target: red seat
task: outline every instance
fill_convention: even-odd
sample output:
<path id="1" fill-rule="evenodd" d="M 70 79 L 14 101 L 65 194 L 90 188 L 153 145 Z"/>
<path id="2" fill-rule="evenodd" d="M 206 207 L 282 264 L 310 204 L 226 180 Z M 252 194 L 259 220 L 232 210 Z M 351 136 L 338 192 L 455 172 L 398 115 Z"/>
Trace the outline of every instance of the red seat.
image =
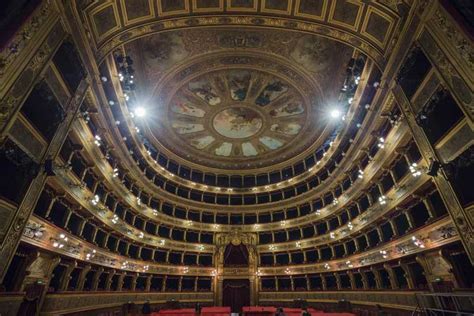
<path id="1" fill-rule="evenodd" d="M 201 316 L 226 316 L 230 315 L 231 311 L 231 308 L 229 307 L 203 307 L 201 310 Z"/>
<path id="2" fill-rule="evenodd" d="M 263 306 L 246 306 L 242 308 L 243 314 L 246 316 L 266 316 L 273 315 L 277 312 L 275 307 Z"/>
<path id="3" fill-rule="evenodd" d="M 193 309 L 178 309 L 174 310 L 162 310 L 157 313 L 158 316 L 191 316 L 195 314 L 195 310 Z"/>

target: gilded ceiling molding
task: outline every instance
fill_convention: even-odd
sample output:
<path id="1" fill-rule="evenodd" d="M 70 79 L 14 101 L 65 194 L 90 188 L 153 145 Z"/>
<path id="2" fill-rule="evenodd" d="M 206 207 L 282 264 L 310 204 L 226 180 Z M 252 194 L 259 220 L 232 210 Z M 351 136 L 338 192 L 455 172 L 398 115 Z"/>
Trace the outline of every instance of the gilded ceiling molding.
<path id="1" fill-rule="evenodd" d="M 172 6 L 159 0 L 152 5 L 135 7 L 127 5 L 126 1 L 98 1 L 86 4 L 86 7 L 80 7 L 77 0 L 74 7 L 77 20 L 85 17 L 88 25 L 85 30 L 94 40 L 98 52 L 96 57 L 100 61 L 117 47 L 129 41 L 151 33 L 185 27 L 236 25 L 257 25 L 265 27 L 277 27 L 315 33 L 337 39 L 361 50 L 375 60 L 380 68 L 385 64 L 384 52 L 394 33 L 394 26 L 400 21 L 400 4 L 392 1 L 386 0 L 375 3 L 356 0 L 344 1 L 322 1 L 313 6 L 302 0 L 286 1 L 285 5 L 262 0 L 252 1 L 250 6 L 221 0 L 218 6 L 202 5 L 198 6 L 195 0 L 189 5 L 188 1 L 178 2 Z M 367 33 L 359 33 L 362 22 L 370 27 Z M 231 15 L 217 15 L 225 10 L 234 13 Z M 376 12 L 376 16 L 368 14 L 366 7 L 372 12 Z M 86 15 L 80 16 L 79 11 L 84 11 Z M 173 18 L 180 15 L 185 17 Z M 402 7 L 409 7 L 407 3 Z M 257 13 L 259 8 L 262 13 Z M 126 25 L 121 25 L 124 20 Z M 119 6 L 122 10 L 118 11 Z"/>
<path id="2" fill-rule="evenodd" d="M 31 58 L 27 60 L 27 64 L 19 76 L 16 80 L 10 87 L 7 92 L 5 87 L 0 90 L 2 93 L 2 99 L 0 99 L 0 139 L 3 139 L 8 128 L 12 125 L 14 120 L 12 119 L 21 104 L 28 95 L 28 92 L 37 80 L 39 75 L 43 70 L 49 61 L 52 55 L 63 40 L 65 38 L 66 34 L 60 22 L 56 22 L 49 32 L 47 37 L 42 44 Z M 15 68 L 16 74 L 20 74 Z"/>
<path id="3" fill-rule="evenodd" d="M 439 45 L 444 48 L 452 59 L 454 59 L 454 65 L 471 89 L 474 89 L 474 45 L 469 37 L 464 33 L 453 19 L 453 18 L 443 7 L 439 2 L 436 2 L 435 8 L 428 22 L 428 27 L 427 29 L 436 40 Z"/>
<path id="4" fill-rule="evenodd" d="M 384 68 L 386 61 L 381 51 L 366 40 L 342 29 L 338 29 L 327 25 L 321 25 L 305 21 L 296 21 L 288 19 L 259 16 L 254 17 L 246 16 L 232 16 L 222 17 L 206 17 L 202 16 L 191 18 L 179 18 L 162 21 L 155 21 L 146 25 L 137 26 L 120 32 L 100 45 L 96 53 L 96 60 L 100 63 L 111 53 L 118 47 L 125 44 L 142 37 L 167 31 L 179 29 L 206 27 L 213 26 L 217 27 L 224 26 L 238 26 L 243 27 L 248 26 L 259 27 L 276 28 L 318 35 L 341 42 L 359 50 L 374 60 L 378 67 Z"/>
<path id="5" fill-rule="evenodd" d="M 423 50 L 430 59 L 433 65 L 437 70 L 438 76 L 443 79 L 445 83 L 449 88 L 455 98 L 468 119 L 469 124 L 472 130 L 474 127 L 474 91 L 468 84 L 473 84 L 470 82 L 463 79 L 462 73 L 459 72 L 453 64 L 452 58 L 449 58 L 437 43 L 433 37 L 432 32 L 425 28 L 418 39 L 420 45 Z M 474 71 L 470 71 L 471 75 Z M 467 68 L 471 69 L 472 67 Z"/>
<path id="6" fill-rule="evenodd" d="M 9 43 L 9 45 L 0 51 L 0 98 L 2 98 L 16 78 L 21 72 L 19 71 L 32 56 L 45 37 L 48 36 L 57 18 L 57 12 L 53 4 L 49 1 L 43 1 L 31 16 L 16 33 Z"/>

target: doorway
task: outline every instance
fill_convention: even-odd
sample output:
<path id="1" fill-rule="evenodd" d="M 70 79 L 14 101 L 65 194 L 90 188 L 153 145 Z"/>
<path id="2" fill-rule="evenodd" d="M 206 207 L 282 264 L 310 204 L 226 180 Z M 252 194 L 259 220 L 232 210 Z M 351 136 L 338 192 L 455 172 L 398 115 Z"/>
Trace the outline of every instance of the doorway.
<path id="1" fill-rule="evenodd" d="M 250 306 L 250 283 L 248 279 L 226 279 L 223 283 L 223 306 L 227 306 L 231 307 L 232 313 L 241 313 L 243 306 Z"/>

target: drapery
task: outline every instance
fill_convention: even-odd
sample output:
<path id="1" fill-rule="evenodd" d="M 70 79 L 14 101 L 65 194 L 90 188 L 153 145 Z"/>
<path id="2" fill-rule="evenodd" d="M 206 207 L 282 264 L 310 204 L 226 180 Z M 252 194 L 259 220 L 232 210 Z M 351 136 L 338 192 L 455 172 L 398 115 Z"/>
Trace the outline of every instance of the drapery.
<path id="1" fill-rule="evenodd" d="M 240 313 L 243 306 L 250 306 L 250 283 L 248 279 L 233 279 L 231 280 L 224 280 L 223 285 L 223 306 L 230 306 L 233 313 Z"/>
<path id="2" fill-rule="evenodd" d="M 224 254 L 224 266 L 228 267 L 231 266 L 248 266 L 249 262 L 249 254 L 247 248 L 244 244 L 240 244 L 236 246 L 232 244 L 228 244 L 230 245 L 227 245 Z"/>

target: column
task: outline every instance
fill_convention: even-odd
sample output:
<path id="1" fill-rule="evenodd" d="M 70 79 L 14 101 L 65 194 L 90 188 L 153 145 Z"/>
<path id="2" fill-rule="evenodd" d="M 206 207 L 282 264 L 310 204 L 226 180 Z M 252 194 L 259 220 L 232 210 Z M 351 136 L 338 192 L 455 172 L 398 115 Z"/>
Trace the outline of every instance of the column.
<path id="1" fill-rule="evenodd" d="M 103 267 L 99 267 L 95 273 L 94 273 L 92 285 L 91 291 L 97 291 L 100 278 L 104 270 L 104 268 Z"/>
<path id="2" fill-rule="evenodd" d="M 135 273 L 132 275 L 131 290 L 131 291 L 135 291 L 136 289 L 138 274 L 139 273 Z"/>
<path id="3" fill-rule="evenodd" d="M 390 281 L 391 289 L 396 290 L 394 289 L 399 289 L 399 284 L 393 269 L 389 264 L 385 263 L 383 266 L 386 271 L 388 272 Z"/>
<path id="4" fill-rule="evenodd" d="M 360 248 L 358 243 L 357 238 L 355 238 L 351 239 L 354 241 L 355 251 L 356 253 L 360 251 Z"/>
<path id="5" fill-rule="evenodd" d="M 82 236 L 85 224 L 86 224 L 86 220 L 83 218 L 81 218 L 81 221 L 78 228 L 78 236 Z"/>
<path id="6" fill-rule="evenodd" d="M 96 239 L 98 229 L 97 226 L 93 225 L 92 228 L 93 226 L 93 232 L 91 238 L 91 242 L 96 245 L 98 245 L 98 244 L 95 239 Z"/>
<path id="7" fill-rule="evenodd" d="M 76 290 L 77 291 L 82 291 L 84 287 L 85 282 L 87 273 L 91 270 L 91 266 L 92 265 L 88 264 L 82 270 L 79 276 L 78 280 L 78 284 Z"/>
<path id="8" fill-rule="evenodd" d="M 66 291 L 68 288 L 69 282 L 71 278 L 71 274 L 77 266 L 77 262 L 75 261 L 72 262 L 66 265 L 66 269 L 64 273 L 64 275 L 61 281 L 60 280 L 59 291 Z"/>
<path id="9" fill-rule="evenodd" d="M 164 275 L 162 287 L 161 291 L 164 292 L 166 291 L 166 285 L 167 279 L 167 275 Z"/>
<path id="10" fill-rule="evenodd" d="M 403 213 L 406 217 L 409 225 L 410 226 L 409 231 L 414 230 L 412 229 L 416 228 L 414 222 L 414 220 L 411 214 L 408 210 L 404 210 Z"/>
<path id="11" fill-rule="evenodd" d="M 124 282 L 124 277 L 125 279 L 126 274 L 125 272 L 121 272 L 119 275 L 118 281 L 117 284 L 117 291 L 122 291 L 123 286 Z"/>
<path id="12" fill-rule="evenodd" d="M 347 271 L 347 273 L 349 277 L 351 288 L 353 290 L 357 289 L 356 288 L 355 278 L 353 272 L 351 271 Z"/>
<path id="13" fill-rule="evenodd" d="M 348 256 L 348 251 L 347 247 L 346 242 L 344 242 L 342 243 L 344 250 L 344 257 Z"/>
<path id="14" fill-rule="evenodd" d="M 436 216 L 436 212 L 434 207 L 430 200 L 428 198 L 424 197 L 422 200 L 427 210 L 429 217 L 427 221 L 428 222 L 432 221 Z"/>
<path id="15" fill-rule="evenodd" d="M 394 184 L 394 187 L 397 188 L 398 188 L 398 183 L 397 178 L 393 170 L 390 169 L 389 172 L 390 175 Z"/>
<path id="16" fill-rule="evenodd" d="M 151 275 L 151 274 L 147 276 L 146 279 L 145 286 L 145 290 L 146 292 L 150 292 L 151 286 L 151 282 L 153 275 Z"/>
<path id="17" fill-rule="evenodd" d="M 339 273 L 335 272 L 332 274 L 335 276 L 337 288 L 339 290 L 343 289 L 342 288 L 341 279 Z"/>
<path id="18" fill-rule="evenodd" d="M 410 268 L 407 264 L 400 261 L 399 260 L 399 264 L 402 269 L 403 269 L 404 273 L 404 277 L 406 278 L 409 290 L 410 289 L 415 289 L 416 287 L 414 279 L 414 277 Z"/>
<path id="19" fill-rule="evenodd" d="M 60 197 L 56 196 L 52 198 L 50 203 L 45 213 L 44 217 L 47 219 L 49 218 L 50 213 L 53 206 L 59 198 Z"/>
<path id="20" fill-rule="evenodd" d="M 39 283 L 44 284 L 44 288 L 41 291 L 41 296 L 37 306 L 40 311 L 50 282 L 53 275 L 53 271 L 60 262 L 61 258 L 52 254 L 46 253 L 36 252 L 34 260 L 31 260 L 30 263 L 26 269 L 26 276 L 23 281 L 21 288 L 21 291 L 27 292 L 31 287 L 35 287 L 35 284 Z"/>
<path id="21" fill-rule="evenodd" d="M 374 275 L 376 284 L 376 288 L 379 289 L 383 289 L 383 288 L 380 276 L 379 271 L 374 268 L 374 266 L 371 266 L 370 269 Z"/>
<path id="22" fill-rule="evenodd" d="M 364 272 L 360 269 L 358 270 L 361 276 L 361 280 L 363 285 L 363 289 L 365 290 L 369 289 L 369 287 L 367 277 L 365 273 L 366 272 Z"/>
<path id="23" fill-rule="evenodd" d="M 130 243 L 126 242 L 125 245 L 126 249 L 125 250 L 125 255 L 128 257 L 130 257 L 129 253 Z"/>
<path id="24" fill-rule="evenodd" d="M 361 235 L 365 238 L 367 246 L 366 249 L 371 247 L 372 246 L 368 237 L 366 233 L 365 233 Z"/>
<path id="25" fill-rule="evenodd" d="M 321 279 L 322 287 L 323 291 L 326 291 L 327 289 L 327 283 L 325 278 L 323 274 L 320 275 Z"/>
<path id="26" fill-rule="evenodd" d="M 392 218 L 390 218 L 389 221 L 388 221 L 392 229 L 393 233 L 392 239 L 394 239 L 394 237 L 399 236 L 399 232 Z"/>
<path id="27" fill-rule="evenodd" d="M 115 268 L 108 273 L 106 280 L 105 291 L 110 291 L 111 289 L 111 288 L 113 277 L 116 273 L 116 272 Z"/>
<path id="28" fill-rule="evenodd" d="M 369 206 L 372 206 L 374 203 L 372 196 L 366 192 L 363 194 L 365 194 L 369 202 Z"/>
<path id="29" fill-rule="evenodd" d="M 377 245 L 382 243 L 384 241 L 383 234 L 381 230 L 380 226 L 377 226 L 375 227 L 379 238 L 379 243 L 378 241 Z"/>
<path id="30" fill-rule="evenodd" d="M 65 218 L 64 219 L 63 223 L 63 227 L 67 229 L 68 231 L 67 226 L 68 224 L 71 216 L 73 212 L 68 208 L 66 208 L 67 213 Z"/>
<path id="31" fill-rule="evenodd" d="M 142 248 L 143 247 L 138 247 L 137 258 L 143 260 L 141 256 Z"/>

